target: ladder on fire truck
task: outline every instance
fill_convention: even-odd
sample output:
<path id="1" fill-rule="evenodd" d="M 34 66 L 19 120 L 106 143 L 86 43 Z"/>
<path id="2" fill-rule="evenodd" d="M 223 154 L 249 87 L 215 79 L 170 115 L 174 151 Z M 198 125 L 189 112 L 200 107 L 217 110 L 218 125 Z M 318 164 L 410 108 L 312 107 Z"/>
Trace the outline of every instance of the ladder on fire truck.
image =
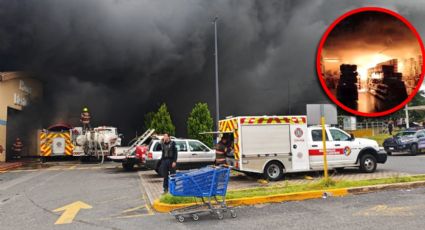
<path id="1" fill-rule="evenodd" d="M 137 138 L 129 148 L 124 151 L 126 155 L 129 154 L 133 153 L 135 150 L 136 146 L 138 146 L 144 143 L 155 131 L 155 129 L 148 129 L 147 131 Z"/>

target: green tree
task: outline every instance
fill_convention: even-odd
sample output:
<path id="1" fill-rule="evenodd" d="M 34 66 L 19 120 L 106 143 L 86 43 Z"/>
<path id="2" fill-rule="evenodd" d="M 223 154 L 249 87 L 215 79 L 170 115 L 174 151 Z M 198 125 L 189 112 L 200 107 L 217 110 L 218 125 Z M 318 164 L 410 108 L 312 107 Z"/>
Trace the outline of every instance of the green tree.
<path id="1" fill-rule="evenodd" d="M 206 144 L 211 147 L 213 146 L 213 138 L 212 134 L 200 134 L 201 132 L 205 132 L 212 131 L 213 127 L 213 120 L 210 113 L 207 103 L 197 103 L 192 110 L 188 118 L 187 123 L 187 130 L 189 138 L 198 139 Z"/>
<path id="2" fill-rule="evenodd" d="M 153 111 L 146 113 L 144 117 L 144 123 L 145 129 L 149 129 L 152 128 L 152 122 L 154 115 L 155 117 L 155 112 L 151 112 Z"/>
<path id="3" fill-rule="evenodd" d="M 155 129 L 156 133 L 162 134 L 163 133 L 167 132 L 171 135 L 175 135 L 175 127 L 173 123 L 169 112 L 168 111 L 166 104 L 165 103 L 160 106 L 160 107 L 157 112 L 153 115 L 150 125 L 151 128 Z"/>

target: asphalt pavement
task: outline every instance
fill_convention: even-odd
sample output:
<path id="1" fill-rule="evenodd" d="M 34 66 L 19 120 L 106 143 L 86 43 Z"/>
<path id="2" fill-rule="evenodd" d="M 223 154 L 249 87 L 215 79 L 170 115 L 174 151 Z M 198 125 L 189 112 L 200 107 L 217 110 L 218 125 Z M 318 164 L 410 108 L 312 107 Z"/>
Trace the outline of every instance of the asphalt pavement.
<path id="1" fill-rule="evenodd" d="M 213 216 L 203 216 L 196 222 L 190 219 L 183 223 L 179 223 L 172 216 L 153 212 L 147 204 L 144 190 L 138 172 L 124 172 L 117 164 L 109 163 L 102 165 L 85 165 L 70 162 L 49 167 L 30 168 L 0 173 L 0 229 L 163 229 L 171 227 L 177 229 L 268 229 L 272 228 L 281 229 L 425 229 L 425 189 L 388 191 L 370 194 L 344 197 L 272 204 L 236 208 L 238 216 L 235 220 L 228 215 L 222 221 Z M 390 156 L 387 164 L 380 166 L 380 170 L 398 170 L 409 173 L 425 173 L 425 155 L 417 156 Z"/>

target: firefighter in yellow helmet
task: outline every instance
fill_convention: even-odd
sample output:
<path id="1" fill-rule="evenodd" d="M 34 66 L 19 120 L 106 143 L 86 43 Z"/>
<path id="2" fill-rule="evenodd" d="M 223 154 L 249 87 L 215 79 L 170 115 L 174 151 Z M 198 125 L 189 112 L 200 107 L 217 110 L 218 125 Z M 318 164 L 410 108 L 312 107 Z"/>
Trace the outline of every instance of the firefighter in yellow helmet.
<path id="1" fill-rule="evenodd" d="M 80 122 L 83 124 L 83 129 L 85 130 L 89 130 L 91 129 L 90 122 L 91 117 L 89 111 L 87 107 L 84 107 L 81 114 L 80 118 Z"/>

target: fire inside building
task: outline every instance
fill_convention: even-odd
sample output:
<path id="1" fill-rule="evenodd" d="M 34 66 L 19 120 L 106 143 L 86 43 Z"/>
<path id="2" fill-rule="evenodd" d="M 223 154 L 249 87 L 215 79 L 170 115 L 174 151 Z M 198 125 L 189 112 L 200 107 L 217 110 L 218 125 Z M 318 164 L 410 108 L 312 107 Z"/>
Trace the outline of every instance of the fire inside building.
<path id="1" fill-rule="evenodd" d="M 415 57 L 403 59 L 391 59 L 377 63 L 375 66 L 369 68 L 365 71 L 361 69 L 355 64 L 340 64 L 340 71 L 326 71 L 324 63 L 322 65 L 322 71 L 327 87 L 336 97 L 339 101 L 348 107 L 355 110 L 366 113 L 379 112 L 393 108 L 405 100 L 414 90 L 420 80 L 423 61 L 422 54 Z"/>
<path id="2" fill-rule="evenodd" d="M 22 72 L 0 72 L 0 162 L 15 160 L 18 156 L 14 153 L 17 148 L 21 148 L 19 157 L 24 157 L 38 154 L 37 153 L 37 143 L 36 130 L 27 129 L 25 123 L 20 118 L 21 113 L 25 113 L 25 107 L 31 103 L 42 99 L 42 84 L 37 80 Z M 17 138 L 22 145 L 17 147 L 16 142 Z"/>

